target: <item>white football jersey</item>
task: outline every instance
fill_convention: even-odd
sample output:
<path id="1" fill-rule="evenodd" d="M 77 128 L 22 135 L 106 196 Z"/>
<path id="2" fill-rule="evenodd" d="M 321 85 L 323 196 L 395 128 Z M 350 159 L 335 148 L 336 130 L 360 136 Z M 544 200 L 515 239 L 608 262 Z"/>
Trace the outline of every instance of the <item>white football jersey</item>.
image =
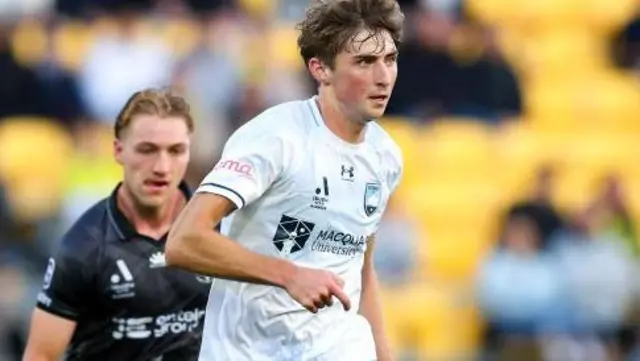
<path id="1" fill-rule="evenodd" d="M 259 361 L 263 360 L 366 361 L 375 360 L 375 347 L 370 326 L 358 313 L 361 290 L 361 274 L 368 237 L 376 232 L 390 194 L 398 185 L 402 171 L 401 150 L 375 121 L 367 124 L 364 142 L 357 144 L 347 143 L 327 128 L 321 116 L 315 98 L 285 103 L 270 108 L 238 129 L 228 140 L 221 158 L 196 191 L 214 193 L 228 197 L 238 208 L 221 222 L 221 232 L 250 250 L 266 255 L 287 259 L 298 265 L 332 271 L 345 281 L 344 289 L 353 304 L 349 312 L 344 311 L 342 304 L 336 299 L 332 307 L 325 308 L 314 314 L 303 308 L 283 288 L 216 279 L 211 288 L 207 310 L 200 359 L 204 361 Z"/>

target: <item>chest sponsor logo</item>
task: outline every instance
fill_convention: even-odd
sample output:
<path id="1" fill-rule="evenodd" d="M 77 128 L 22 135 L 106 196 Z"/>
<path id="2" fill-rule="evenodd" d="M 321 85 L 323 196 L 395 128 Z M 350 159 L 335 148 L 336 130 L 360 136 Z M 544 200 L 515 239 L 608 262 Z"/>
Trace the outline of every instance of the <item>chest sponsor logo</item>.
<path id="1" fill-rule="evenodd" d="M 205 315 L 205 309 L 197 309 L 181 311 L 157 316 L 151 316 L 132 318 L 112 318 L 113 327 L 112 336 L 115 340 L 129 339 L 142 339 L 159 338 L 168 335 L 176 335 L 188 332 L 195 332 L 201 325 Z"/>
<path id="2" fill-rule="evenodd" d="M 376 182 L 371 182 L 366 184 L 365 188 L 363 205 L 366 216 L 372 216 L 379 208 L 381 203 L 381 187 L 380 183 Z"/>
<path id="3" fill-rule="evenodd" d="M 277 227 L 276 233 L 273 238 L 273 243 L 281 254 L 286 256 L 298 252 L 303 249 L 311 234 L 315 226 L 314 223 L 285 215 L 282 215 Z"/>
<path id="4" fill-rule="evenodd" d="M 118 299 L 131 298 L 135 296 L 135 285 L 134 278 L 130 270 L 126 264 L 122 259 L 116 260 L 116 272 L 110 276 L 110 288 L 112 299 Z"/>
<path id="5" fill-rule="evenodd" d="M 344 232 L 332 229 L 323 229 L 318 232 L 312 244 L 311 250 L 316 252 L 331 253 L 337 255 L 352 257 L 365 252 L 366 248 L 366 243 L 367 237 L 363 235 L 358 235 Z"/>

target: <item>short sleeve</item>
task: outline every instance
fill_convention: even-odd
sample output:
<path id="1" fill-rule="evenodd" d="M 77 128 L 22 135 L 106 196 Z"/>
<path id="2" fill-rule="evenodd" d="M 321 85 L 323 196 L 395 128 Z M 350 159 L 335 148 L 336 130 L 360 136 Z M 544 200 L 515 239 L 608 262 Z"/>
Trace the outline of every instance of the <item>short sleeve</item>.
<path id="1" fill-rule="evenodd" d="M 401 151 L 397 145 L 392 153 L 392 157 L 393 161 L 391 163 L 391 167 L 388 178 L 390 192 L 394 192 L 398 187 L 402 179 L 403 171 L 403 160 Z"/>
<path id="2" fill-rule="evenodd" d="M 77 320 L 86 310 L 87 305 L 91 303 L 95 266 L 97 261 L 98 243 L 90 238 L 85 233 L 71 230 L 63 238 L 55 255 L 49 259 L 41 290 L 37 298 L 37 307 L 45 311 L 70 320 Z"/>
<path id="3" fill-rule="evenodd" d="M 262 131 L 258 128 L 248 127 L 238 131 L 230 138 L 225 146 L 221 159 L 204 179 L 196 191 L 219 194 L 229 199 L 240 209 L 258 199 L 273 183 L 287 167 L 287 160 L 291 153 L 289 144 L 283 136 L 274 130 L 266 130 Z"/>

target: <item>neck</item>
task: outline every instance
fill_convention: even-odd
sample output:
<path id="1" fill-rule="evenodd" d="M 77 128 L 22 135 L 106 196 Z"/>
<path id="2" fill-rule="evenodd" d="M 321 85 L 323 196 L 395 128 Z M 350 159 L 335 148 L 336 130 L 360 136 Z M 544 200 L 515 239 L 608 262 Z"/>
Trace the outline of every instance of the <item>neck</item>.
<path id="1" fill-rule="evenodd" d="M 366 124 L 358 121 L 348 115 L 342 108 L 339 103 L 329 90 L 321 88 L 317 100 L 318 107 L 322 116 L 322 119 L 327 127 L 331 131 L 346 142 L 356 144 L 363 141 Z"/>
<path id="2" fill-rule="evenodd" d="M 138 233 L 157 239 L 158 239 L 168 232 L 173 220 L 176 218 L 181 207 L 185 201 L 180 191 L 176 189 L 170 200 L 159 207 L 148 207 L 137 202 L 129 190 L 124 185 L 119 188 L 117 196 L 118 200 L 118 206 L 125 216 L 131 223 Z"/>

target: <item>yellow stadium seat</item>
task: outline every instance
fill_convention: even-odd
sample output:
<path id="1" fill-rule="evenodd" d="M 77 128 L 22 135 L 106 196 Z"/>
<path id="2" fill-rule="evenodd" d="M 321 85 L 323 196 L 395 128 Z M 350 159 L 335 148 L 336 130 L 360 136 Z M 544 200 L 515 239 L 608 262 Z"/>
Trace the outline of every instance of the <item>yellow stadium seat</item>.
<path id="1" fill-rule="evenodd" d="M 250 16 L 255 17 L 261 19 L 267 19 L 272 18 L 275 14 L 277 10 L 279 5 L 279 1 L 275 0 L 239 0 L 238 4 L 242 9 L 244 13 Z"/>
<path id="2" fill-rule="evenodd" d="M 506 22 L 512 19 L 513 5 L 509 0 L 468 0 L 465 4 L 471 16 L 485 23 L 504 26 Z"/>
<path id="3" fill-rule="evenodd" d="M 632 170 L 637 167 L 640 156 L 640 134 L 616 134 L 610 135 L 606 134 L 587 133 L 585 134 L 575 133 L 572 137 L 566 140 L 563 155 L 566 162 L 589 169 L 593 172 L 598 173 L 622 172 L 626 170 Z"/>
<path id="4" fill-rule="evenodd" d="M 556 81 L 536 84 L 526 89 L 526 99 L 527 115 L 536 131 L 560 133 L 589 132 L 596 134 L 611 134 L 640 133 L 640 123 L 638 116 L 640 112 L 640 87 L 629 77 L 611 74 L 607 72 L 586 74 L 579 79 L 568 80 L 560 78 Z"/>
<path id="5" fill-rule="evenodd" d="M 283 69 L 301 69 L 304 67 L 304 63 L 298 52 L 297 43 L 297 38 L 298 34 L 295 28 L 295 24 L 283 23 L 282 24 L 278 23 L 269 30 L 268 37 L 268 49 L 269 53 L 268 61 L 274 66 Z"/>
<path id="6" fill-rule="evenodd" d="M 78 21 L 68 21 L 60 24 L 55 30 L 52 36 L 53 49 L 60 66 L 69 71 L 75 71 L 79 69 L 83 62 L 93 39 L 92 34 L 90 30 L 90 26 Z"/>
<path id="7" fill-rule="evenodd" d="M 427 179 L 450 180 L 454 181 L 471 177 L 485 179 L 494 175 L 496 165 L 493 161 L 494 155 L 489 131 L 479 120 L 444 120 L 429 127 L 420 135 L 419 147 L 421 156 L 420 165 Z"/>
<path id="8" fill-rule="evenodd" d="M 44 60 L 46 55 L 47 49 L 49 43 L 46 29 L 41 22 L 29 19 L 26 19 L 19 22 L 12 33 L 11 42 L 12 51 L 17 61 L 26 66 L 32 66 Z"/>
<path id="9" fill-rule="evenodd" d="M 540 136 L 532 130 L 529 123 L 519 118 L 517 121 L 504 125 L 493 134 L 493 142 L 496 154 L 495 161 L 500 164 L 501 169 L 498 173 L 497 181 L 506 194 L 506 198 L 511 198 L 516 197 L 526 190 L 527 184 L 532 176 L 548 157 L 549 147 L 544 145 Z"/>
<path id="10" fill-rule="evenodd" d="M 403 177 L 400 185 L 399 192 L 403 192 L 421 184 L 423 171 L 420 166 L 420 160 L 422 156 L 420 153 L 418 132 L 419 126 L 414 124 L 410 119 L 399 117 L 386 117 L 381 119 L 380 124 L 398 145 L 401 150 L 404 163 L 404 168 Z"/>
<path id="11" fill-rule="evenodd" d="M 70 135 L 63 129 L 49 119 L 35 118 L 12 118 L 0 120 L 0 175 L 8 189 L 9 201 L 12 205 L 18 217 L 29 220 L 47 216 L 55 212 L 61 200 L 64 186 L 65 176 L 73 146 Z"/>
<path id="12" fill-rule="evenodd" d="M 473 16 L 487 23 L 498 26 L 509 31 L 515 30 L 520 31 L 524 29 L 544 29 L 557 24 L 561 24 L 571 17 L 574 7 L 570 0 L 557 1 L 553 0 L 528 0 L 520 1 L 515 7 L 513 2 L 506 0 L 469 0 L 468 7 Z"/>
<path id="13" fill-rule="evenodd" d="M 160 35 L 165 44 L 171 49 L 177 57 L 181 57 L 185 56 L 195 48 L 202 39 L 202 33 L 203 29 L 194 21 L 185 19 L 173 19 L 163 24 L 160 33 Z"/>
<path id="14" fill-rule="evenodd" d="M 596 29 L 603 34 L 612 34 L 630 21 L 633 17 L 637 15 L 640 10 L 640 3 L 636 0 L 617 0 L 614 7 L 611 2 L 607 0 L 580 0 L 580 4 L 574 8 L 574 16 L 579 19 L 581 24 L 592 31 Z"/>
<path id="15" fill-rule="evenodd" d="M 455 316 L 458 311 L 458 307 L 451 291 L 446 288 L 433 283 L 419 283 L 400 290 L 390 290 L 383 293 L 383 302 L 386 312 L 386 319 L 391 321 L 386 325 L 397 338 L 396 347 L 408 348 L 417 350 L 425 357 L 436 359 L 444 359 L 452 356 L 459 351 L 459 346 L 462 342 L 458 329 L 464 327 L 464 324 L 457 324 Z"/>
<path id="16" fill-rule="evenodd" d="M 598 134 L 607 133 L 624 134 L 629 133 L 640 134 L 640 85 L 634 77 L 607 72 L 599 76 L 587 79 L 581 84 L 575 84 L 578 88 L 575 114 L 576 122 L 580 122 L 580 126 L 586 131 L 592 131 Z"/>
<path id="17" fill-rule="evenodd" d="M 552 80 L 561 78 L 565 81 L 569 78 L 581 77 L 585 72 L 593 72 L 606 66 L 609 61 L 609 50 L 604 39 L 596 37 L 580 28 L 567 27 L 544 31 L 521 40 L 519 45 L 521 50 L 514 60 L 526 70 L 527 76 Z"/>
<path id="18" fill-rule="evenodd" d="M 466 184 L 432 184 L 426 183 L 420 190 L 416 190 L 411 198 L 407 200 L 407 206 L 418 220 L 422 228 L 423 240 L 418 248 L 419 258 L 424 261 L 420 272 L 422 277 L 435 276 L 455 280 L 465 279 L 471 276 L 477 261 L 483 253 L 492 243 L 495 236 L 495 222 L 504 206 L 503 195 L 498 185 L 477 183 L 470 181 Z"/>

